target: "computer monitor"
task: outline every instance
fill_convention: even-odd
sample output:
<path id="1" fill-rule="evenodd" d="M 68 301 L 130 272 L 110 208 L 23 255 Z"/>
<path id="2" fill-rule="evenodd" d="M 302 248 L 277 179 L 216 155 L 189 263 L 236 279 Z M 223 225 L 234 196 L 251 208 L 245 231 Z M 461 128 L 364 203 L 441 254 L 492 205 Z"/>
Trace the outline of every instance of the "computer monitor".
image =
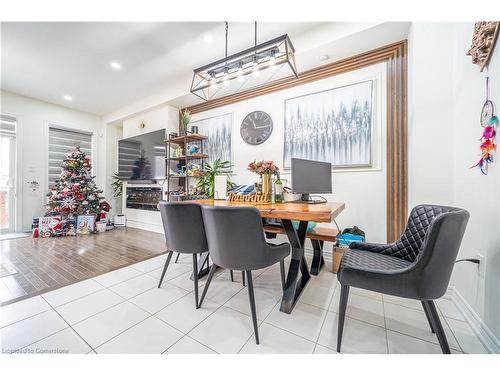
<path id="1" fill-rule="evenodd" d="M 291 158 L 292 172 L 292 186 L 293 192 L 302 194 L 302 201 L 313 203 L 320 203 L 310 199 L 310 194 L 323 194 L 332 193 L 332 167 L 331 163 L 325 162 L 321 162 L 295 158 Z"/>

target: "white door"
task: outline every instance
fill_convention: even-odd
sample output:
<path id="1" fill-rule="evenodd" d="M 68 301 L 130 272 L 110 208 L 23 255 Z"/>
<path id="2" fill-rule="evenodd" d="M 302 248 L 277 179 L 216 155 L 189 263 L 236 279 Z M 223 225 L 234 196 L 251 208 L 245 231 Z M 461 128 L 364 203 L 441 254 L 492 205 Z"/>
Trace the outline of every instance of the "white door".
<path id="1" fill-rule="evenodd" d="M 15 232 L 16 212 L 16 125 L 16 119 L 10 116 L 1 115 L 0 128 L 0 234 Z"/>

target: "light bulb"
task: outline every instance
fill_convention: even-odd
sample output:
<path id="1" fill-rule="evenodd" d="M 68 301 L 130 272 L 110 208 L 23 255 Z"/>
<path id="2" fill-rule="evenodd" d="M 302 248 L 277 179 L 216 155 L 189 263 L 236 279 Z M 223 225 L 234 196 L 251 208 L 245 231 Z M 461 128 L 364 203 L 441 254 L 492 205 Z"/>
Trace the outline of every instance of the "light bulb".
<path id="1" fill-rule="evenodd" d="M 210 87 L 212 90 L 216 90 L 218 87 L 218 85 L 216 81 L 214 79 L 213 81 L 210 86 Z"/>
<path id="2" fill-rule="evenodd" d="M 272 65 L 274 65 L 276 63 L 276 59 L 274 55 L 272 55 L 269 60 L 269 64 Z"/>
<path id="3" fill-rule="evenodd" d="M 257 78 L 259 76 L 260 72 L 257 68 L 255 68 L 252 73 L 252 77 Z"/>
<path id="4" fill-rule="evenodd" d="M 227 76 L 223 79 L 223 84 L 226 88 L 227 87 L 230 85 L 230 82 Z"/>

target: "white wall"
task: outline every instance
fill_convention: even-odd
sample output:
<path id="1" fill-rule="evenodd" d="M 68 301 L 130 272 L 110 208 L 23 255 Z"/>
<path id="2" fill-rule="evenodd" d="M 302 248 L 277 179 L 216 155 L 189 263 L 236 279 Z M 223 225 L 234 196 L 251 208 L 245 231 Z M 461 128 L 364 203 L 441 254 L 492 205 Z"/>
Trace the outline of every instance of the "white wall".
<path id="1" fill-rule="evenodd" d="M 167 105 L 163 105 L 155 109 L 145 112 L 133 117 L 131 117 L 123 121 L 123 138 L 127 138 L 161 129 L 167 129 L 167 131 L 177 131 L 179 120 L 178 109 Z M 144 122 L 145 126 L 142 130 L 139 126 L 141 122 Z"/>
<path id="2" fill-rule="evenodd" d="M 471 215 L 458 258 L 476 257 L 477 252 L 485 256 L 485 275 L 481 277 L 477 266 L 470 263 L 456 263 L 450 285 L 463 297 L 496 337 L 500 338 L 500 199 L 500 187 L 499 164 L 497 160 L 491 165 L 487 176 L 482 175 L 478 169 L 468 169 L 479 160 L 479 140 L 482 130 L 478 121 L 482 105 L 485 99 L 485 76 L 490 75 L 490 98 L 500 105 L 500 53 L 498 43 L 487 72 L 480 73 L 478 66 L 471 64 L 471 57 L 464 55 L 470 46 L 473 29 L 473 23 L 452 24 L 448 23 L 414 23 L 411 28 L 409 42 L 409 206 L 424 203 L 449 204 L 467 209 Z"/>
<path id="3" fill-rule="evenodd" d="M 374 162 L 373 168 L 343 170 L 338 169 L 333 172 L 333 194 L 324 196 L 331 201 L 340 201 L 346 203 L 346 209 L 338 218 L 339 226 L 346 227 L 356 225 L 366 231 L 368 240 L 384 242 L 386 238 L 386 198 L 385 139 L 386 109 L 385 64 L 379 64 L 370 67 L 281 91 L 193 115 L 192 121 L 198 120 L 228 113 L 233 113 L 232 141 L 234 172 L 233 181 L 239 184 L 250 184 L 258 180 L 258 176 L 246 170 L 248 163 L 254 160 L 269 159 L 275 161 L 282 170 L 283 162 L 284 118 L 284 99 L 333 88 L 368 79 L 375 79 L 376 98 L 374 120 L 374 150 L 373 154 Z M 246 114 L 256 110 L 263 110 L 271 116 L 274 126 L 273 132 L 268 140 L 259 146 L 249 145 L 243 141 L 240 135 L 240 125 Z M 290 171 L 283 171 L 282 178 L 290 180 Z"/>
<path id="4" fill-rule="evenodd" d="M 104 181 L 102 177 L 106 172 L 105 146 L 103 130 L 99 116 L 66 108 L 8 92 L 1 91 L 1 112 L 16 116 L 18 123 L 18 134 L 17 138 L 18 156 L 18 200 L 17 214 L 18 221 L 16 226 L 18 231 L 31 229 L 32 218 L 43 215 L 45 211 L 44 205 L 46 201 L 48 165 L 48 128 L 50 123 L 74 129 L 93 132 L 93 166 L 94 172 L 97 176 L 96 181 L 101 188 Z M 28 181 L 39 181 L 41 189 L 34 193 L 27 188 Z"/>
<path id="5" fill-rule="evenodd" d="M 470 46 L 473 24 L 455 24 L 454 50 L 453 54 L 454 62 L 453 87 L 454 117 L 452 125 L 455 129 L 453 158 L 455 162 L 453 171 L 454 177 L 454 196 L 455 204 L 468 210 L 471 216 L 459 257 L 474 257 L 480 252 L 485 258 L 485 273 L 483 277 L 479 276 L 475 266 L 468 264 L 457 264 L 452 282 L 457 289 L 475 310 L 497 337 L 500 338 L 500 180 L 498 157 L 490 167 L 488 175 L 484 176 L 477 168 L 469 170 L 470 166 L 476 163 L 480 155 L 479 147 L 482 128 L 479 124 L 479 115 L 486 96 L 485 76 L 490 75 L 490 96 L 497 106 L 500 105 L 500 47 L 498 43 L 489 64 L 487 72 L 480 73 L 478 66 L 471 64 L 470 57 L 463 54 Z"/>
<path id="6" fill-rule="evenodd" d="M 111 185 L 113 181 L 113 174 L 118 172 L 118 140 L 122 138 L 123 130 L 121 126 L 108 124 L 105 128 L 106 146 L 106 163 L 105 186 L 105 192 L 106 199 L 110 204 L 112 208 L 109 214 L 111 219 L 116 213 L 122 213 L 122 197 L 113 197 L 113 189 Z"/>

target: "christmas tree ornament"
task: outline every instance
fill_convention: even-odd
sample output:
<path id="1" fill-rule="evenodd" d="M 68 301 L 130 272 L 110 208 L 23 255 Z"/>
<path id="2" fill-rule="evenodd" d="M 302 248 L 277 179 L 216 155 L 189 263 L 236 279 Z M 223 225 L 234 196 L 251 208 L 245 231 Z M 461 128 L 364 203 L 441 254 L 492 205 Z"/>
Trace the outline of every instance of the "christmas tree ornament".
<path id="1" fill-rule="evenodd" d="M 62 207 L 70 210 L 74 209 L 76 203 L 74 198 L 72 197 L 67 197 L 63 199 L 61 205 Z"/>

